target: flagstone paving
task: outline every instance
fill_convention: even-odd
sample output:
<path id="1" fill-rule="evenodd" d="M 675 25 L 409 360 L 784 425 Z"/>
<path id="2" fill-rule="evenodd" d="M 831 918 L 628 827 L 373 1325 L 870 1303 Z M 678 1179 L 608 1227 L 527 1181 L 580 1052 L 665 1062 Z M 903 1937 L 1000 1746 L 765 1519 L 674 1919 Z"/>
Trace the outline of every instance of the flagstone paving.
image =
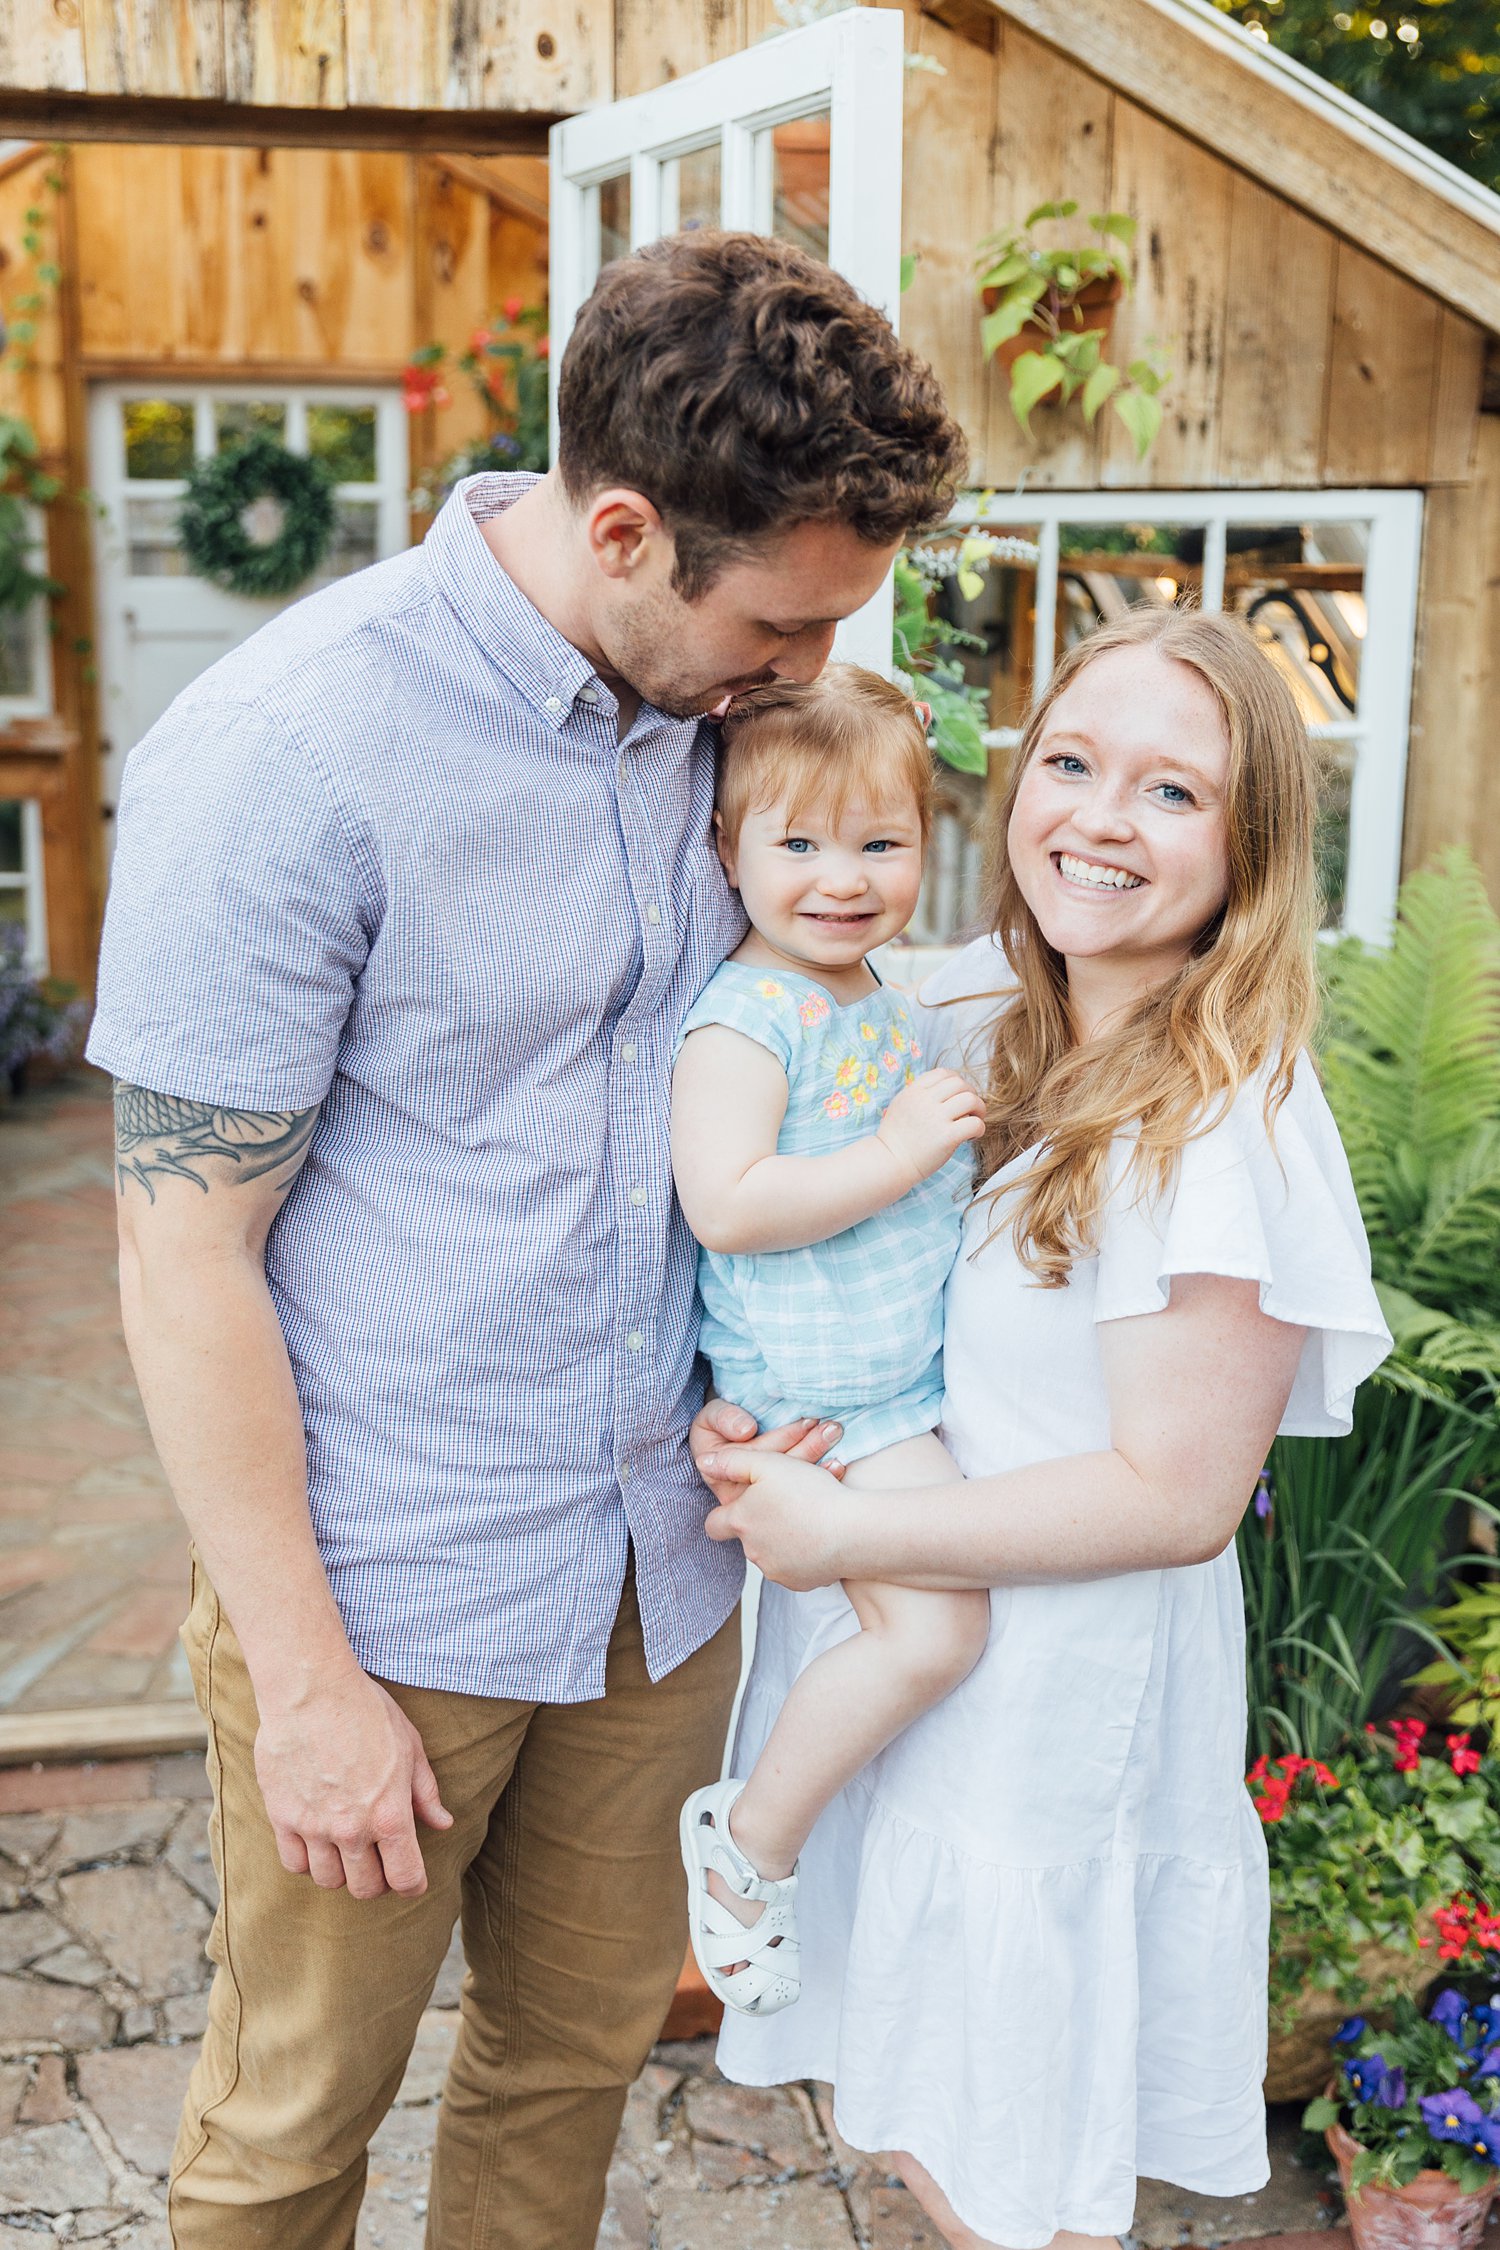
<path id="1" fill-rule="evenodd" d="M 146 1428 L 121 1332 L 114 1225 L 109 1081 L 85 1067 L 16 1101 L 0 1101 L 0 1712 L 42 1711 L 188 1699 L 192 1693 L 176 1635 L 186 1605 L 187 1542 Z"/>
<path id="2" fill-rule="evenodd" d="M 163 2186 L 179 2104 L 203 2028 L 208 1965 L 202 1951 L 214 1902 L 202 1759 L 188 1756 L 86 1767 L 0 1770 L 0 2235 L 169 2250 Z M 827 2089 L 812 2084 L 762 2090 L 729 2086 L 716 2074 L 710 2039 L 661 2044 L 630 2093 L 597 2250 L 944 2250 L 901 2185 L 844 2144 L 833 2126 Z M 454 1949 L 440 1978 L 395 2106 L 374 2140 L 357 2250 L 422 2250 L 430 2156 L 440 2093 L 456 2023 L 461 1964 Z M 1338 2207 L 1323 2178 L 1292 2163 L 1293 2121 L 1275 2115 L 1275 2178 L 1262 2195 L 1219 2202 L 1145 2182 L 1133 2241 L 1143 2250 L 1284 2236 L 1274 2250 L 1347 2250 L 1347 2237 L 1327 2234 Z"/>

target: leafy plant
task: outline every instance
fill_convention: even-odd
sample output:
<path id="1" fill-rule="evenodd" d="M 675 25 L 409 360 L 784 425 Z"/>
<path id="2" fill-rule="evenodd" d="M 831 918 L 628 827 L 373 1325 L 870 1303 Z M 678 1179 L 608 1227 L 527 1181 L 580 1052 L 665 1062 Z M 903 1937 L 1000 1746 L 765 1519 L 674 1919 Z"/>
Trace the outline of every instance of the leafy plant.
<path id="1" fill-rule="evenodd" d="M 1411 1608 L 1432 1595 L 1442 1571 L 1450 1517 L 1469 1480 L 1491 1457 L 1494 1433 L 1488 1415 L 1446 1397 L 1375 1377 L 1355 1399 L 1353 1434 L 1344 1439 L 1277 1438 L 1260 1502 L 1239 1527 L 1238 1548 L 1245 1595 L 1251 1745 L 1261 1754 L 1281 1750 L 1325 1759 L 1379 1707 L 1406 1634 L 1424 1631 Z"/>
<path id="2" fill-rule="evenodd" d="M 1471 1750 L 1467 1734 L 1449 1734 L 1445 1756 L 1423 1750 L 1427 1730 L 1421 1721 L 1396 1721 L 1387 1735 L 1365 1730 L 1326 1762 L 1293 1755 L 1255 1760 L 1246 1781 L 1264 1828 L 1268 1852 L 1274 1940 L 1270 1966 L 1271 2020 L 1278 2033 L 1289 2027 L 1309 1986 L 1347 2008 L 1388 2004 L 1402 1987 L 1397 1973 L 1403 1955 L 1419 1973 L 1423 1952 L 1462 1974 L 1485 1942 L 1500 1941 L 1500 1925 L 1475 1901 L 1500 1893 L 1500 1764 Z"/>
<path id="3" fill-rule="evenodd" d="M 39 596 L 56 596 L 64 590 L 60 582 L 32 566 L 33 533 L 27 506 L 44 506 L 55 500 L 61 489 L 60 480 L 40 469 L 38 440 L 30 424 L 20 417 L 0 413 L 0 612 L 9 613 L 24 610 Z"/>
<path id="4" fill-rule="evenodd" d="M 938 580 L 920 553 L 907 548 L 896 560 L 894 575 L 893 663 L 899 680 L 928 703 L 932 713 L 931 739 L 938 758 L 957 771 L 982 774 L 987 770 L 987 752 L 983 738 L 988 722 L 988 692 L 969 683 L 956 656 L 946 652 L 960 647 L 983 648 L 979 638 L 934 613 L 932 597 Z M 975 565 L 986 557 L 990 543 L 980 534 L 960 548 L 960 585 L 974 594 L 982 582 Z"/>
<path id="5" fill-rule="evenodd" d="M 1471 858 L 1454 848 L 1404 882 L 1391 946 L 1381 951 L 1348 939 L 1332 952 L 1328 978 L 1329 1026 L 1323 1057 L 1326 1092 L 1342 1134 L 1370 1241 L 1374 1275 L 1397 1348 L 1385 1377 L 1428 1395 L 1481 1401 L 1500 1440 L 1493 1399 L 1500 1380 L 1500 970 L 1500 925 Z"/>
<path id="6" fill-rule="evenodd" d="M 1337 2095 L 1313 2100 L 1302 2115 L 1305 2128 L 1322 2131 L 1342 2121 L 1358 2146 L 1348 2183 L 1354 2192 L 1368 2183 L 1395 2188 L 1410 2184 L 1426 2168 L 1441 2168 L 1465 2194 L 1491 2188 L 1500 2158 L 1500 2009 L 1451 1989 L 1439 1993 L 1425 2018 L 1409 1998 L 1398 1999 L 1390 2027 L 1377 2033 L 1358 2015 L 1341 2024 L 1334 2038 L 1343 2082 Z"/>
<path id="7" fill-rule="evenodd" d="M 1120 212 L 1095 213 L 1086 220 L 1097 241 L 1044 249 L 1032 232 L 1041 222 L 1070 220 L 1079 209 L 1076 199 L 1038 204 L 1020 228 L 986 238 L 977 251 L 978 290 L 997 299 L 981 320 L 981 337 L 986 358 L 1030 327 L 1038 333 L 1039 347 L 1019 352 L 1010 370 L 1010 402 L 1018 423 L 1029 435 L 1031 410 L 1055 392 L 1065 404 L 1077 393 L 1085 420 L 1090 426 L 1106 402 L 1114 409 L 1143 458 L 1160 429 L 1163 410 L 1159 395 L 1171 373 L 1151 347 L 1123 369 L 1102 356 L 1107 328 L 1087 324 L 1086 292 L 1103 284 L 1119 295 L 1132 287 L 1132 271 L 1125 253 L 1134 243 L 1135 218 Z"/>
<path id="8" fill-rule="evenodd" d="M 1493 1575 L 1483 1583 L 1464 1587 L 1450 1605 L 1426 1611 L 1421 1622 L 1438 1638 L 1445 1652 L 1411 1677 L 1410 1686 L 1432 1686 L 1448 1693 L 1452 1718 L 1461 1726 L 1484 1725 L 1493 1741 L 1500 1729 L 1500 1577 Z"/>
<path id="9" fill-rule="evenodd" d="M 461 478 L 484 471 L 546 470 L 550 457 L 547 310 L 508 298 L 490 325 L 475 331 L 468 348 L 453 361 L 483 405 L 490 426 L 486 435 L 448 455 L 412 495 L 413 506 L 426 510 L 436 506 Z M 434 342 L 415 351 L 405 373 L 402 397 L 409 413 L 449 402 L 442 371 L 449 363 L 448 346 Z"/>
<path id="10" fill-rule="evenodd" d="M 0 922 L 0 1078 L 16 1088 L 28 1062 L 40 1054 L 63 1064 L 76 1058 L 88 1014 L 87 1006 L 74 995 L 73 989 L 53 979 L 37 980 L 24 963 L 24 930 L 15 922 Z"/>

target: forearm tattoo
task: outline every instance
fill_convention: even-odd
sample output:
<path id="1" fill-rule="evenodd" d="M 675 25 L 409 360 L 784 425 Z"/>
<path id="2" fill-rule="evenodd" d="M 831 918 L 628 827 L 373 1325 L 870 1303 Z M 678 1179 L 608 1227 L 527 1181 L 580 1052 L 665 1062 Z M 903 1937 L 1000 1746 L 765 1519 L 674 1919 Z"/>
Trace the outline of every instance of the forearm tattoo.
<path id="1" fill-rule="evenodd" d="M 241 1184 L 280 1174 L 278 1185 L 289 1188 L 306 1153 L 319 1113 L 318 1108 L 263 1113 L 225 1108 L 169 1096 L 143 1087 L 116 1081 L 114 1097 L 116 1172 L 121 1193 L 134 1180 L 155 1203 L 154 1179 L 170 1177 L 185 1180 L 207 1193 L 211 1183 Z"/>

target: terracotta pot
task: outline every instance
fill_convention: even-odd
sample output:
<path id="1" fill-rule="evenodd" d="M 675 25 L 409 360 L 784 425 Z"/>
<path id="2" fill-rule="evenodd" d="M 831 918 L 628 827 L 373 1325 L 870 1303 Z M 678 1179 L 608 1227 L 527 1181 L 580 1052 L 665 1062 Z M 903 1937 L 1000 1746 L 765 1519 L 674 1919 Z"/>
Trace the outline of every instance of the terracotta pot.
<path id="1" fill-rule="evenodd" d="M 1405 2187 L 1389 2188 L 1368 2184 L 1351 2196 L 1349 2186 L 1353 2163 L 1361 2148 L 1340 2123 L 1326 2129 L 1325 2138 L 1338 2169 L 1346 2200 L 1347 2215 L 1355 2250 L 1477 2250 L 1500 2179 L 1473 2194 L 1463 2194 L 1445 2171 L 1426 2169 Z M 1336 2098 L 1336 2080 L 1326 2086 L 1330 2098 Z"/>
<path id="2" fill-rule="evenodd" d="M 1330 2041 L 1338 2023 L 1362 2007 L 1385 2004 L 1399 1992 L 1417 1999 L 1435 1976 L 1438 1965 L 1432 1948 L 1415 1951 L 1372 1945 L 1360 1951 L 1355 1974 L 1372 1999 L 1352 2005 L 1347 1999 L 1309 1985 L 1299 1996 L 1293 2013 L 1269 2036 L 1265 2096 L 1268 2102 L 1308 2100 L 1322 2090 L 1327 2077 Z M 1419 1917 L 1419 1934 L 1431 1938 L 1434 1930 L 1429 1916 Z"/>
<path id="3" fill-rule="evenodd" d="M 1063 329 L 1076 332 L 1096 328 L 1104 331 L 1100 354 L 1107 356 L 1117 308 L 1124 288 L 1118 276 L 1107 276 L 1088 283 L 1060 318 Z M 1046 331 L 1035 322 L 1028 321 L 1014 337 L 996 347 L 992 362 L 1008 374 L 1016 359 L 1025 351 L 1043 349 L 1050 339 Z M 981 293 L 984 311 L 992 311 L 999 300 L 1000 290 L 987 288 Z M 1055 394 L 1041 404 L 1055 403 Z"/>

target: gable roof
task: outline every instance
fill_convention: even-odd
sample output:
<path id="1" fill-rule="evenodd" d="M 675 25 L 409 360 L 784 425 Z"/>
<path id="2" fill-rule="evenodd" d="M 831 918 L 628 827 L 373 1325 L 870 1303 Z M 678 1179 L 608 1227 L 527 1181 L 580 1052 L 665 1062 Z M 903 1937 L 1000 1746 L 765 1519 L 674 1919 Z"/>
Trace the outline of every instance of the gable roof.
<path id="1" fill-rule="evenodd" d="M 1265 184 L 1490 331 L 1500 334 L 1500 197 L 1204 0 L 988 0 L 988 4 L 1109 85 Z"/>

